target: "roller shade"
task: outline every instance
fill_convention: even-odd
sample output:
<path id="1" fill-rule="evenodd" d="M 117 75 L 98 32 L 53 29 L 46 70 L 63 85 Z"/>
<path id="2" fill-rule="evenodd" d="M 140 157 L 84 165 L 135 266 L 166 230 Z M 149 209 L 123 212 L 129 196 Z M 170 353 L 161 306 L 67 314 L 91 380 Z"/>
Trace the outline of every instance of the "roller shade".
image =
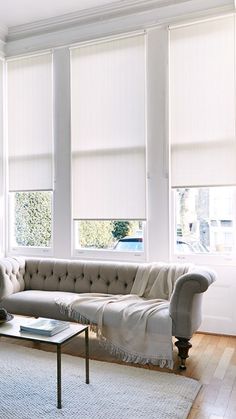
<path id="1" fill-rule="evenodd" d="M 2 197 L 4 189 L 3 186 L 4 180 L 3 159 L 3 61 L 0 57 L 0 197 Z M 1 229 L 1 219 L 3 211 L 3 203 L 1 198 L 0 203 L 0 231 Z M 1 238 L 0 240 L 0 252 L 1 250 Z"/>
<path id="2" fill-rule="evenodd" d="M 72 121 L 71 125 L 72 133 L 72 171 L 73 219 L 145 219 L 146 194 L 145 131 L 145 39 L 143 35 L 133 37 L 113 40 L 101 43 L 76 48 L 71 50 L 71 95 Z"/>
<path id="3" fill-rule="evenodd" d="M 9 191 L 51 190 L 53 185 L 53 138 L 52 123 L 53 119 L 52 106 L 52 57 L 51 53 L 48 53 L 40 55 L 15 59 L 7 63 L 8 123 L 8 141 L 9 163 Z"/>
<path id="4" fill-rule="evenodd" d="M 236 185 L 236 155 L 235 122 L 235 48 L 234 16 L 229 16 L 170 30 L 170 126 L 172 187 L 189 186 L 209 186 Z"/>

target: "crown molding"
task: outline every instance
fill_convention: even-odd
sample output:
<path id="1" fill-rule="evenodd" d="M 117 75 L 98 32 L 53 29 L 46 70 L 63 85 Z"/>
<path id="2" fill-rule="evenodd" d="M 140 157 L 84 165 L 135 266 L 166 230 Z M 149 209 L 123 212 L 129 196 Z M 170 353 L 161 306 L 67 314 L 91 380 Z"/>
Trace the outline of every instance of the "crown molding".
<path id="1" fill-rule="evenodd" d="M 6 40 L 8 32 L 8 30 L 7 26 L 0 24 L 0 57 L 4 57 L 5 55 Z"/>
<path id="2" fill-rule="evenodd" d="M 120 0 L 114 3 L 96 7 L 55 17 L 9 28 L 8 31 L 7 41 L 12 41 L 28 37 L 45 34 L 50 32 L 54 32 L 60 30 L 64 30 L 78 26 L 85 26 L 94 23 L 102 23 L 107 21 L 113 19 L 155 11 L 157 14 L 159 10 L 167 9 L 172 6 L 183 6 L 183 9 L 187 3 L 192 3 L 192 0 Z M 224 5 L 229 4 L 234 0 L 217 0 Z M 209 0 L 205 0 L 206 6 Z"/>
<path id="3" fill-rule="evenodd" d="M 5 42 L 8 34 L 8 27 L 6 25 L 2 24 L 0 24 L 0 40 L 3 42 Z"/>
<path id="4" fill-rule="evenodd" d="M 80 23 L 78 23 L 78 13 L 76 18 L 70 14 L 70 23 L 68 26 L 68 14 L 66 18 L 67 23 L 63 23 L 63 16 L 60 17 L 60 25 L 55 20 L 53 28 L 51 23 L 43 21 L 29 25 L 25 25 L 13 33 L 13 27 L 8 37 L 5 50 L 8 57 L 26 54 L 47 49 L 52 49 L 64 47 L 105 37 L 143 30 L 148 30 L 154 27 L 168 26 L 174 23 L 182 23 L 183 21 L 202 18 L 209 16 L 214 16 L 231 12 L 235 10 L 233 0 L 149 0 L 145 1 L 141 0 L 123 0 L 116 3 L 119 4 L 119 11 L 111 13 L 111 7 L 105 16 L 104 10 L 108 11 L 108 7 L 99 8 L 93 9 L 93 14 L 90 9 L 88 17 L 88 10 L 80 14 Z M 121 5 L 126 3 L 126 14 Z M 131 7 L 135 6 L 136 14 L 133 7 L 131 13 Z M 129 14 L 127 10 L 129 4 Z"/>
<path id="5" fill-rule="evenodd" d="M 0 40 L 0 58 L 4 58 L 6 54 L 5 53 L 5 47 L 6 45 L 4 41 Z"/>

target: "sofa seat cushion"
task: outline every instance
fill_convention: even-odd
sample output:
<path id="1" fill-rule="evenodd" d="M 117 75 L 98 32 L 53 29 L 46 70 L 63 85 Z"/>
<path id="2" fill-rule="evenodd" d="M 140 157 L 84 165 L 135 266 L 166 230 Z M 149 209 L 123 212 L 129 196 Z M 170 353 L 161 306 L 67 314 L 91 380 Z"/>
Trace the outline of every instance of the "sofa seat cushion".
<path id="1" fill-rule="evenodd" d="M 1 300 L 0 306 L 3 307 L 10 313 L 29 316 L 54 318 L 61 320 L 70 320 L 67 315 L 61 314 L 58 306 L 55 301 L 57 299 L 62 298 L 66 296 L 72 296 L 76 295 L 73 293 L 57 291 L 48 291 L 28 290 L 26 291 L 18 292 L 7 297 Z"/>
<path id="2" fill-rule="evenodd" d="M 118 304 L 114 303 L 115 304 L 109 304 L 104 312 L 103 322 L 105 326 L 109 327 L 113 327 L 119 329 L 120 327 L 120 313 L 122 310 L 122 304 Z M 148 317 L 147 321 L 146 332 L 155 334 L 160 331 L 160 323 L 164 322 L 165 324 L 166 319 L 170 317 L 169 312 L 169 307 L 167 307 L 162 310 L 156 312 L 152 315 Z M 140 320 L 140 311 L 134 311 L 132 315 L 132 320 L 133 318 L 134 323 L 138 323 Z M 125 302 L 123 305 L 123 309 L 125 309 Z"/>
<path id="3" fill-rule="evenodd" d="M 117 303 L 107 305 L 106 309 L 104 313 L 103 321 L 105 325 L 109 327 L 120 328 L 120 314 L 123 305 L 124 310 L 126 306 L 125 301 L 123 304 Z M 148 316 L 147 321 L 146 332 L 155 334 L 160 331 L 160 322 L 165 322 L 166 319 L 169 318 L 169 306 L 161 310 L 156 312 L 152 315 Z M 134 322 L 138 324 L 140 321 L 140 312 L 136 310 L 132 313 L 132 318 Z"/>
<path id="4" fill-rule="evenodd" d="M 61 320 L 71 320 L 73 319 L 66 314 L 61 314 L 59 305 L 56 302 L 56 300 L 61 301 L 65 300 L 72 301 L 78 298 L 81 294 L 57 291 L 49 291 L 27 290 L 10 295 L 2 300 L 0 306 L 5 308 L 10 313 L 29 316 L 54 318 Z M 121 309 L 121 305 L 115 304 L 109 304 L 104 314 L 104 324 L 109 327 L 120 328 L 119 317 L 119 313 Z M 157 312 L 148 318 L 147 327 L 147 332 L 155 334 L 159 329 L 158 323 L 164 321 L 169 315 L 169 309 L 167 308 Z M 101 308 L 101 304 L 98 296 L 97 309 Z M 134 313 L 133 316 L 138 320 L 139 313 Z M 88 307 L 88 318 L 91 310 Z M 125 309 L 125 301 L 121 304 Z"/>
<path id="5" fill-rule="evenodd" d="M 131 319 L 133 325 L 138 325 L 144 317 L 146 324 L 145 326 L 148 333 L 160 333 L 160 329 L 170 317 L 169 312 L 169 302 L 165 301 L 159 309 L 154 310 L 151 305 L 148 311 L 147 305 L 143 306 L 146 301 L 148 305 L 150 301 L 139 297 L 130 295 L 131 299 L 128 299 L 124 296 L 113 296 L 119 299 L 111 302 L 113 295 L 96 293 L 90 294 L 88 293 L 82 294 L 68 294 L 64 294 L 64 299 L 62 295 L 56 303 L 61 306 L 62 313 L 70 313 L 71 317 L 72 318 L 82 323 L 86 321 L 86 319 L 93 324 L 103 324 L 104 326 L 109 328 L 120 329 L 122 321 Z M 150 303 L 153 304 L 153 299 Z"/>

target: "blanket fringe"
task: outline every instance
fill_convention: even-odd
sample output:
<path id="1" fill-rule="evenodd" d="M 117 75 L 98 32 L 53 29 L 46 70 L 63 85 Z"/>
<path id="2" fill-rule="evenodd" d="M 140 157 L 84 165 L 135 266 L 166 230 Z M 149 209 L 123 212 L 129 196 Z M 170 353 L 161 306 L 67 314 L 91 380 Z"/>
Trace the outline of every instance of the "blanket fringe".
<path id="1" fill-rule="evenodd" d="M 113 355 L 125 362 L 142 364 L 142 365 L 146 364 L 150 364 L 158 366 L 162 368 L 166 367 L 169 369 L 173 369 L 174 362 L 171 360 L 152 358 L 146 358 L 139 355 L 128 352 L 121 348 L 108 341 L 101 333 L 101 331 L 97 324 L 93 323 L 88 319 L 82 315 L 76 310 L 73 310 L 70 306 L 69 310 L 63 303 L 59 303 L 61 313 L 68 315 L 71 319 L 75 320 L 79 323 L 89 325 L 91 330 L 96 333 L 97 337 L 98 337 L 99 343 L 103 348 L 107 350 Z"/>
<path id="2" fill-rule="evenodd" d="M 60 308 L 60 312 L 65 315 L 67 315 L 71 319 L 78 322 L 78 323 L 88 325 L 90 326 L 90 330 L 96 333 L 98 333 L 98 328 L 97 324 L 93 323 L 87 318 L 82 315 L 77 311 L 67 307 L 65 307 L 63 303 L 59 302 L 57 302 Z"/>
<path id="3" fill-rule="evenodd" d="M 60 312 L 64 315 L 68 316 L 71 319 L 75 320 L 79 323 L 88 325 L 92 325 L 91 324 L 90 320 L 83 316 L 77 311 L 72 309 L 73 308 L 67 307 L 64 304 L 64 303 L 58 300 L 56 302 L 59 306 Z"/>
<path id="4" fill-rule="evenodd" d="M 160 359 L 154 358 L 146 358 L 136 354 L 133 354 L 122 349 L 110 342 L 103 336 L 102 335 L 102 339 L 100 336 L 99 342 L 101 345 L 113 355 L 125 362 L 136 363 L 144 365 L 145 364 L 150 364 L 158 366 L 162 368 L 167 367 L 165 368 L 172 369 L 173 369 L 174 364 L 173 360 Z"/>

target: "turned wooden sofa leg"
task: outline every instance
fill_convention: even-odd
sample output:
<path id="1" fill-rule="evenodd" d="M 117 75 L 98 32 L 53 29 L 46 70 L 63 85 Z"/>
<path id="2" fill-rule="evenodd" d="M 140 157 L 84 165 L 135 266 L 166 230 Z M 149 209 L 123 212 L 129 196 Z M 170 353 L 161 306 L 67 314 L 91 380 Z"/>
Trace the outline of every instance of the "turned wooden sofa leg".
<path id="1" fill-rule="evenodd" d="M 178 339 L 175 343 L 178 349 L 178 356 L 180 357 L 181 361 L 179 368 L 183 370 L 187 369 L 186 368 L 185 362 L 188 357 L 189 357 L 188 352 L 192 345 L 189 341 L 189 339 L 180 337 L 176 337 L 176 339 Z"/>

